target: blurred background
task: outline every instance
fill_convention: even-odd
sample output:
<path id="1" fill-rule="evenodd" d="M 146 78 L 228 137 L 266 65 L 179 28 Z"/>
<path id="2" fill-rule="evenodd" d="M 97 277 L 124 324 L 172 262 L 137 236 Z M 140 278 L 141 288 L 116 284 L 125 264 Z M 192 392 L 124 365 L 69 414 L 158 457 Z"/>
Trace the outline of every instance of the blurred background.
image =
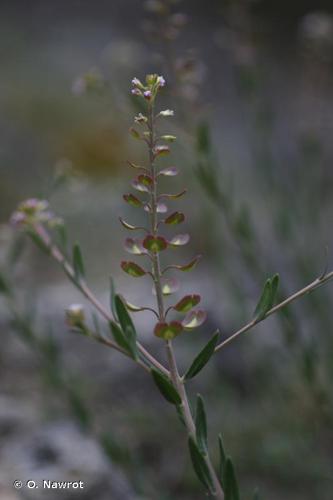
<path id="1" fill-rule="evenodd" d="M 176 192 L 186 186 L 189 194 L 173 206 L 187 213 L 185 228 L 192 234 L 191 245 L 173 254 L 173 263 L 183 263 L 199 252 L 204 255 L 201 265 L 183 279 L 181 293 L 200 293 L 209 318 L 200 330 L 175 340 L 180 365 L 183 371 L 218 326 L 225 338 L 250 319 L 265 280 L 278 271 L 281 281 L 280 298 L 286 297 L 332 267 L 333 172 L 332 167 L 333 9 L 330 1 L 216 0 L 152 0 L 46 1 L 22 2 L 2 0 L 0 22 L 1 71 L 0 88 L 0 332 L 0 500 L 52 498 L 57 499 L 200 500 L 204 494 L 191 469 L 182 428 L 169 405 L 162 400 L 149 378 L 128 360 L 102 346 L 68 332 L 63 313 L 70 303 L 84 302 L 56 265 L 6 224 L 20 200 L 35 196 L 49 199 L 53 210 L 66 221 L 72 241 L 81 241 L 90 284 L 103 304 L 109 304 L 109 276 L 113 276 L 117 289 L 132 303 L 151 306 L 154 300 L 148 279 L 132 280 L 120 271 L 125 233 L 117 217 L 138 223 L 141 217 L 123 203 L 122 194 L 129 191 L 130 172 L 125 160 L 145 161 L 145 150 L 127 135 L 139 105 L 130 95 L 130 79 L 154 72 L 164 75 L 168 83 L 159 106 L 174 109 L 176 116 L 163 124 L 165 131 L 179 138 L 170 159 L 181 171 L 176 180 L 164 180 L 164 189 Z M 217 434 L 222 433 L 227 451 L 235 462 L 243 499 L 249 498 L 257 486 L 263 500 L 331 500 L 333 487 L 333 341 L 332 286 L 328 285 L 299 301 L 222 350 L 190 385 L 192 397 L 199 391 L 206 398 L 212 452 L 217 461 Z M 84 492 L 12 489 L 14 479 L 84 480 Z M 153 320 L 142 312 L 135 317 L 141 341 L 165 362 L 163 343 L 152 335 Z"/>

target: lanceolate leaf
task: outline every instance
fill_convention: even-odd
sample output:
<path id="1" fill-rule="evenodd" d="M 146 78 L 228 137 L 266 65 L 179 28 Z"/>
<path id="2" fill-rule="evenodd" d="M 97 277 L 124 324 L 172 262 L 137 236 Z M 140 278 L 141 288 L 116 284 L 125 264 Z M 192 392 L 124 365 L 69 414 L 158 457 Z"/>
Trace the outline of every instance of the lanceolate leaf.
<path id="1" fill-rule="evenodd" d="M 165 340 L 170 340 L 179 335 L 183 330 L 181 323 L 176 321 L 173 321 L 169 323 L 164 322 L 160 322 L 156 324 L 154 331 L 155 336 L 156 336 Z"/>
<path id="2" fill-rule="evenodd" d="M 158 388 L 161 393 L 167 401 L 175 405 L 181 404 L 181 399 L 177 391 L 169 379 L 168 379 L 163 375 L 155 369 L 151 369 L 152 376 L 154 381 Z"/>
<path id="3" fill-rule="evenodd" d="M 147 253 L 140 240 L 138 239 L 128 238 L 125 240 L 125 244 L 124 246 L 127 252 L 128 252 L 135 255 L 143 255 L 147 254 Z"/>
<path id="4" fill-rule="evenodd" d="M 83 260 L 81 250 L 78 243 L 75 243 L 73 247 L 73 266 L 75 278 L 78 282 L 79 281 L 83 279 L 85 274 Z"/>
<path id="5" fill-rule="evenodd" d="M 136 344 L 136 338 L 134 333 L 132 329 L 128 328 L 124 331 L 114 322 L 112 321 L 110 324 L 111 331 L 115 340 L 117 344 L 127 352 L 133 359 L 138 360 L 138 352 Z"/>
<path id="6" fill-rule="evenodd" d="M 173 309 L 179 312 L 185 313 L 189 311 L 199 303 L 201 299 L 200 295 L 188 295 L 184 297 L 177 303 L 177 304 L 173 306 Z"/>
<path id="7" fill-rule="evenodd" d="M 143 247 L 151 252 L 156 253 L 164 250 L 168 247 L 167 242 L 164 237 L 149 235 L 144 239 L 143 243 Z"/>
<path id="8" fill-rule="evenodd" d="M 219 465 L 219 473 L 222 486 L 224 486 L 224 476 L 225 472 L 226 456 L 223 443 L 222 435 L 220 433 L 218 437 L 219 441 L 219 454 L 220 458 Z"/>
<path id="9" fill-rule="evenodd" d="M 185 379 L 187 380 L 192 378 L 199 373 L 202 369 L 207 363 L 213 354 L 219 338 L 219 333 L 217 332 L 199 353 L 192 363 L 190 367 L 187 371 L 185 375 Z"/>
<path id="10" fill-rule="evenodd" d="M 137 207 L 141 207 L 142 205 L 142 204 L 141 200 L 140 200 L 132 194 L 130 193 L 131 194 L 127 194 L 123 195 L 123 199 L 129 204 L 132 206 Z"/>
<path id="11" fill-rule="evenodd" d="M 254 315 L 255 319 L 258 321 L 262 320 L 268 311 L 270 310 L 274 303 L 276 297 L 279 281 L 279 275 L 277 274 L 272 278 L 267 280 L 265 284 L 260 298 L 255 310 Z"/>
<path id="12" fill-rule="evenodd" d="M 111 276 L 110 281 L 110 305 L 113 316 L 116 321 L 118 321 L 118 317 L 116 307 L 115 300 L 116 294 L 114 282 L 113 278 Z"/>
<path id="13" fill-rule="evenodd" d="M 189 449 L 193 467 L 199 479 L 211 494 L 215 494 L 213 481 L 208 467 L 203 456 L 200 451 L 197 445 L 191 436 L 189 439 Z"/>
<path id="14" fill-rule="evenodd" d="M 233 465 L 231 459 L 228 457 L 226 460 L 224 470 L 224 477 L 223 481 L 225 497 L 225 500 L 240 500 L 239 490 L 237 481 Z"/>
<path id="15" fill-rule="evenodd" d="M 207 315 L 205 311 L 201 309 L 198 310 L 189 312 L 182 322 L 182 324 L 185 330 L 191 330 L 200 326 L 203 324 L 206 319 Z"/>
<path id="16" fill-rule="evenodd" d="M 169 168 L 162 169 L 159 173 L 158 175 L 167 176 L 176 176 L 178 173 L 178 171 L 176 167 L 167 167 Z"/>
<path id="17" fill-rule="evenodd" d="M 188 234 L 179 234 L 171 239 L 168 243 L 172 246 L 181 246 L 186 245 L 189 241 L 190 238 Z"/>
<path id="18" fill-rule="evenodd" d="M 208 451 L 207 434 L 207 428 L 206 415 L 205 411 L 203 398 L 198 393 L 197 397 L 196 414 L 195 424 L 196 422 L 196 438 L 198 447 L 201 453 L 205 455 Z"/>
<path id="19" fill-rule="evenodd" d="M 183 213 L 177 211 L 173 213 L 164 220 L 165 224 L 175 225 L 178 224 L 182 223 L 185 219 L 185 217 Z"/>
<path id="20" fill-rule="evenodd" d="M 139 277 L 143 276 L 147 274 L 145 270 L 134 262 L 123 261 L 122 263 L 121 261 L 121 268 L 128 274 L 133 277 Z"/>
<path id="21" fill-rule="evenodd" d="M 120 295 L 115 295 L 115 306 L 117 314 L 118 319 L 121 327 L 122 332 L 129 346 L 132 355 L 136 360 L 138 356 L 136 342 L 136 337 L 137 337 L 135 328 L 131 318 L 126 307 L 125 302 Z"/>

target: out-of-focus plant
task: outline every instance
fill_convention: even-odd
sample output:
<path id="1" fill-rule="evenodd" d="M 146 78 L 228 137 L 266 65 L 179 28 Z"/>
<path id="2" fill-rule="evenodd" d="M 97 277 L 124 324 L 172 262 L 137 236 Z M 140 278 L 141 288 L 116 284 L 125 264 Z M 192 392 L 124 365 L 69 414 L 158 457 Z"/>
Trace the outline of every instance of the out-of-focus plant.
<path id="1" fill-rule="evenodd" d="M 104 320 L 102 324 L 94 313 L 90 322 L 83 306 L 76 304 L 69 307 L 66 312 L 66 322 L 71 329 L 118 351 L 132 360 L 149 374 L 164 398 L 175 407 L 187 434 L 189 450 L 194 470 L 207 491 L 214 499 L 237 500 L 241 497 L 232 461 L 225 453 L 221 435 L 218 440 L 220 456 L 220 465 L 218 470 L 214 467 L 209 450 L 206 415 L 204 401 L 201 395 L 197 395 L 193 413 L 187 391 L 187 383 L 199 373 L 216 353 L 240 335 L 299 298 L 322 286 L 333 278 L 333 272 L 325 272 L 305 287 L 278 303 L 277 298 L 279 279 L 278 274 L 267 280 L 251 320 L 219 343 L 219 332 L 215 333 L 183 373 L 179 370 L 173 343 L 175 338 L 182 334 L 187 335 L 205 321 L 206 315 L 205 310 L 196 308 L 202 298 L 196 294 L 187 295 L 167 305 L 167 299 L 178 290 L 178 281 L 169 275 L 170 271 L 183 273 L 192 270 L 198 262 L 199 256 L 195 257 L 188 263 L 163 266 L 163 253 L 188 244 L 190 235 L 182 233 L 171 237 L 163 235 L 163 228 L 177 226 L 184 221 L 185 215 L 179 211 L 169 210 L 167 205 L 185 194 L 186 189 L 174 194 L 164 192 L 160 187 L 163 178 L 174 177 L 178 172 L 175 167 L 159 165 L 159 159 L 170 154 L 170 144 L 177 139 L 171 134 L 159 135 L 158 122 L 174 114 L 171 109 L 157 110 L 156 105 L 158 95 L 165 85 L 164 77 L 152 73 L 143 83 L 135 77 L 132 82 L 132 94 L 140 99 L 146 110 L 136 116 L 130 132 L 134 138 L 146 144 L 148 152 L 147 165 L 128 164 L 138 172 L 131 185 L 139 194 L 128 193 L 124 195 L 124 200 L 135 209 L 144 211 L 147 215 L 147 222 L 142 226 L 137 226 L 121 218 L 120 223 L 132 233 L 140 232 L 144 235 L 139 238 L 126 238 L 125 249 L 131 254 L 145 260 L 146 264 L 139 264 L 131 260 L 122 261 L 121 268 L 134 279 L 146 277 L 152 280 L 156 303 L 154 308 L 131 304 L 111 287 L 111 311 L 104 307 L 92 292 L 86 281 L 84 262 L 79 244 L 74 244 L 70 255 L 65 227 L 61 220 L 50 211 L 47 201 L 32 199 L 22 202 L 12 216 L 11 222 L 25 231 L 41 249 L 59 263 L 67 276 Z M 130 313 L 134 313 L 149 310 L 155 316 L 155 324 L 151 326 L 153 333 L 165 343 L 168 365 L 163 364 L 142 345 Z"/>

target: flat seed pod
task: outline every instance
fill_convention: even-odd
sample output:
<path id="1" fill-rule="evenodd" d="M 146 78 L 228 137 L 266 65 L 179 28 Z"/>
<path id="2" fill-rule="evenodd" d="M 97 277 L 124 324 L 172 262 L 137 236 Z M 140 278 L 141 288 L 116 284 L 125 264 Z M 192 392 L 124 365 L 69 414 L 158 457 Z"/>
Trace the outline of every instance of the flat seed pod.
<path id="1" fill-rule="evenodd" d="M 122 262 L 121 263 L 121 268 L 128 274 L 133 277 L 139 277 L 143 276 L 147 274 L 145 270 L 134 262 L 130 262 L 124 261 Z"/>
<path id="2" fill-rule="evenodd" d="M 160 156 L 165 156 L 169 154 L 170 153 L 170 149 L 168 146 L 164 145 L 158 145 L 160 146 L 155 146 L 154 151 L 153 149 L 154 155 L 155 157 Z"/>
<path id="3" fill-rule="evenodd" d="M 151 252 L 156 253 L 157 253 L 166 249 L 168 245 L 167 246 L 167 241 L 165 238 L 158 236 L 148 235 L 143 241 L 143 247 Z"/>
<path id="4" fill-rule="evenodd" d="M 144 184 L 142 184 L 137 178 L 133 180 L 132 183 L 131 182 L 133 188 L 140 192 L 149 192 L 149 188 Z"/>
<path id="5" fill-rule="evenodd" d="M 123 199 L 129 204 L 132 206 L 137 207 L 141 207 L 142 205 L 142 204 L 141 200 L 140 200 L 132 194 L 130 193 L 131 194 L 127 194 L 123 195 Z"/>
<path id="6" fill-rule="evenodd" d="M 171 176 L 169 177 L 176 176 L 178 173 L 178 171 L 176 167 L 169 167 L 161 170 L 158 175 L 167 176 Z"/>
<path id="7" fill-rule="evenodd" d="M 139 182 L 140 183 L 148 187 L 149 187 L 153 184 L 153 180 L 152 179 L 149 175 L 144 174 L 140 174 L 137 179 Z"/>
<path id="8" fill-rule="evenodd" d="M 189 242 L 190 238 L 191 237 L 187 234 L 179 234 L 172 238 L 168 243 L 172 246 L 181 246 L 185 245 Z"/>
<path id="9" fill-rule="evenodd" d="M 156 324 L 154 331 L 155 336 L 162 338 L 165 340 L 170 340 L 174 338 L 180 334 L 183 330 L 183 327 L 181 323 L 176 321 L 173 321 L 169 323 L 163 323 L 161 322 Z"/>
<path id="10" fill-rule="evenodd" d="M 165 224 L 174 225 L 184 222 L 185 218 L 184 214 L 180 212 L 177 211 L 173 213 L 164 220 Z"/>
<path id="11" fill-rule="evenodd" d="M 182 322 L 182 324 L 185 330 L 191 330 L 196 328 L 202 325 L 206 319 L 207 315 L 207 313 L 203 310 L 198 310 L 196 311 L 190 311 L 187 315 Z"/>
<path id="12" fill-rule="evenodd" d="M 163 295 L 170 295 L 176 292 L 179 288 L 179 281 L 174 278 L 171 278 L 167 279 L 162 279 L 162 284 L 161 282 L 162 287 L 162 291 Z M 156 295 L 156 291 L 154 286 L 153 289 L 153 295 Z"/>
<path id="13" fill-rule="evenodd" d="M 173 309 L 177 311 L 178 312 L 186 313 L 189 311 L 198 304 L 200 303 L 201 299 L 200 295 L 187 295 L 182 298 L 177 304 L 173 306 Z"/>
<path id="14" fill-rule="evenodd" d="M 137 255 L 143 255 L 147 253 L 140 240 L 138 239 L 128 238 L 125 240 L 125 244 L 124 246 L 126 251 L 132 254 Z"/>

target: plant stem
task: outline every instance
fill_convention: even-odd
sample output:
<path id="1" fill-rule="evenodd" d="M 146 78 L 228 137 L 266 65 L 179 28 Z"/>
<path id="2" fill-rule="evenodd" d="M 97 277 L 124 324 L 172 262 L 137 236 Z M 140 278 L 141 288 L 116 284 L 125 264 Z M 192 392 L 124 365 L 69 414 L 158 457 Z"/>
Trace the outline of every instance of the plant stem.
<path id="1" fill-rule="evenodd" d="M 196 426 L 193 419 L 184 383 L 179 373 L 175 356 L 171 340 L 166 340 L 166 347 L 171 379 L 181 398 L 181 408 L 188 435 L 196 441 Z M 150 173 L 152 178 L 152 185 L 150 198 L 151 210 L 151 215 L 150 219 L 151 225 L 151 232 L 155 238 L 158 233 L 157 206 L 157 181 L 154 152 L 155 142 L 154 117 L 154 108 L 152 103 L 148 104 L 148 124 L 149 138 L 148 140 Z M 161 283 L 161 271 L 159 253 L 157 252 L 152 254 L 152 272 L 153 276 L 160 322 L 165 322 L 165 312 L 164 301 Z M 215 490 L 214 497 L 220 500 L 224 500 L 224 496 L 222 488 L 212 464 L 208 453 L 203 456 L 211 475 Z"/>
<path id="2" fill-rule="evenodd" d="M 78 287 L 82 293 L 87 299 L 99 312 L 108 322 L 113 321 L 113 317 L 98 300 L 85 282 L 76 283 L 75 274 L 73 269 L 57 246 L 53 244 L 49 235 L 41 225 L 35 225 L 34 228 L 36 232 L 50 252 L 50 254 L 63 268 L 65 272 L 69 277 Z M 137 341 L 138 348 L 145 358 L 156 368 L 169 377 L 169 371 L 153 356 L 143 347 L 139 341 Z M 127 352 L 110 339 L 108 342 L 108 346 L 128 356 Z"/>
<path id="3" fill-rule="evenodd" d="M 234 340 L 240 335 L 250 330 L 257 324 L 266 319 L 271 315 L 277 312 L 297 299 L 305 295 L 322 286 L 327 282 L 333 279 L 333 271 L 332 271 L 319 277 L 302 289 L 296 292 L 278 304 L 273 307 L 267 312 L 263 318 L 259 319 L 254 319 L 248 323 L 231 335 L 225 340 L 216 346 L 215 351 L 216 352 Z"/>

